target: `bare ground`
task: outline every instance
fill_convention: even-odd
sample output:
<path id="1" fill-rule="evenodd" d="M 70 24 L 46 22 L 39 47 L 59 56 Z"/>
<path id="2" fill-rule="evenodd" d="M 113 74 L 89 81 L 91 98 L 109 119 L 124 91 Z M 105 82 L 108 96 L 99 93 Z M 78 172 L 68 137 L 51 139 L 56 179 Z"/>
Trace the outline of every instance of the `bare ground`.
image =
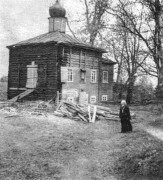
<path id="1" fill-rule="evenodd" d="M 26 179 L 45 180 L 50 180 L 54 179 L 59 180 L 124 180 L 128 179 L 133 180 L 157 179 L 159 180 L 163 179 L 163 157 L 162 159 L 163 142 L 148 132 L 146 132 L 146 123 L 153 121 L 156 117 L 149 112 L 138 110 L 137 120 L 133 120 L 134 133 L 124 134 L 120 133 L 120 126 L 119 122 L 109 121 L 99 121 L 94 124 L 86 124 L 63 118 L 59 118 L 49 114 L 48 117 L 40 116 L 28 116 L 4 118 L 5 115 L 1 112 L 0 119 L 0 180 L 22 180 Z"/>

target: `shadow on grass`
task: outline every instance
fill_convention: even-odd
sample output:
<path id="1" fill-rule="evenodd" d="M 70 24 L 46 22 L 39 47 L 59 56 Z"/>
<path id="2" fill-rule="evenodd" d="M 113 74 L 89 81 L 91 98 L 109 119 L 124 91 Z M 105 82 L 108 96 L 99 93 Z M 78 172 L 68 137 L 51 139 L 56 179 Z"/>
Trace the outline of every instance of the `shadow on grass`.
<path id="1" fill-rule="evenodd" d="M 121 175 L 121 179 L 130 180 L 162 180 L 163 178 L 163 155 L 162 157 L 163 151 L 163 142 L 161 142 L 157 139 L 147 133 L 142 131 L 137 131 L 139 132 L 131 133 L 127 136 L 124 136 L 123 141 L 122 147 L 121 148 L 123 149 L 119 158 L 115 163 L 114 168 L 114 172 Z"/>
<path id="2" fill-rule="evenodd" d="M 152 126 L 163 130 L 163 116 L 162 116 L 158 118 L 154 121 L 149 123 L 149 125 L 151 125 Z"/>

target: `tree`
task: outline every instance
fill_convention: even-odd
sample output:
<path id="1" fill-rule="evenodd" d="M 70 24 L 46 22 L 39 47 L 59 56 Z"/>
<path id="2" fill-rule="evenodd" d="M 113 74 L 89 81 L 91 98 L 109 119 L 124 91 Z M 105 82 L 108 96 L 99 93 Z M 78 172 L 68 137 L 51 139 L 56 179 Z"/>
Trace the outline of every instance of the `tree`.
<path id="1" fill-rule="evenodd" d="M 148 76 L 142 76 L 139 80 L 136 86 L 137 88 L 137 92 L 134 93 L 137 94 L 138 94 L 142 103 L 145 103 L 155 98 L 154 91 L 155 93 L 154 88 L 152 83 L 149 79 L 149 78 L 146 77 Z M 139 99 L 138 96 L 137 99 Z"/>
<path id="2" fill-rule="evenodd" d="M 142 1 L 143 0 L 139 1 L 148 8 L 150 13 L 149 14 L 147 17 L 148 17 L 148 24 L 152 32 L 151 39 L 152 37 L 153 50 L 151 47 L 151 53 L 153 56 L 154 61 L 156 65 L 158 76 L 158 88 L 157 86 L 158 91 L 157 93 L 158 97 L 159 97 L 163 98 L 163 96 L 161 95 L 163 91 L 163 59 L 162 44 L 162 40 L 161 42 L 162 36 L 162 29 L 161 25 L 162 17 L 162 4 L 163 4 L 162 0 L 146 0 Z M 153 22 L 154 24 L 153 30 L 151 27 L 150 22 Z"/>
<path id="3" fill-rule="evenodd" d="M 155 63 L 156 71 L 153 72 L 153 68 L 150 67 L 149 69 L 145 68 L 143 69 L 151 75 L 159 77 L 158 78 L 158 89 L 159 95 L 160 97 L 162 90 L 163 92 L 163 62 L 162 49 L 161 34 L 162 28 L 161 28 L 162 6 L 162 1 L 160 0 L 135 0 L 123 1 L 119 0 L 117 5 L 115 8 L 111 8 L 107 12 L 117 17 L 121 23 L 121 27 L 122 27 L 128 32 L 140 38 L 141 41 L 144 45 L 144 50 L 148 53 Z"/>
<path id="4" fill-rule="evenodd" d="M 117 83 L 120 82 L 125 82 L 127 89 L 127 95 L 126 99 L 129 104 L 132 100 L 132 96 L 134 87 L 134 85 L 137 75 L 142 75 L 141 70 L 140 72 L 141 69 L 144 65 L 147 59 L 149 54 L 143 51 L 142 45 L 139 37 L 134 34 L 133 34 L 128 31 L 123 27 L 122 28 L 121 22 L 118 18 L 116 22 L 113 29 L 112 38 L 108 39 L 105 38 L 105 39 L 111 48 L 108 50 L 112 51 L 112 55 L 113 54 L 118 66 L 117 75 Z M 128 79 L 124 80 L 124 76 L 128 77 L 126 78 Z"/>
<path id="5" fill-rule="evenodd" d="M 105 23 L 104 18 L 103 18 L 105 13 L 109 6 L 109 1 L 107 0 L 84 0 L 86 10 L 85 15 L 86 20 L 85 24 L 85 28 L 84 26 L 83 31 L 85 31 L 86 35 L 87 33 L 89 37 L 89 41 L 92 46 L 95 44 L 95 41 L 99 31 L 105 28 Z"/>

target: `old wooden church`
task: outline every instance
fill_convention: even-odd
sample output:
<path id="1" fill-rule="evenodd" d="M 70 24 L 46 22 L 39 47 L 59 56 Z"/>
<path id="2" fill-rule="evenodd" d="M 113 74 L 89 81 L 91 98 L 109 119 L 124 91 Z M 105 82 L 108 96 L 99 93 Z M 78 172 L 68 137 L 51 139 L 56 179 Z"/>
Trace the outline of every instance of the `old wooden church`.
<path id="1" fill-rule="evenodd" d="M 110 60 L 102 58 L 103 53 L 107 52 L 103 49 L 93 47 L 65 33 L 67 20 L 66 16 L 66 10 L 62 7 L 58 1 L 49 9 L 49 32 L 45 34 L 26 40 L 10 46 L 8 46 L 9 52 L 9 63 L 8 86 L 8 100 L 27 90 L 28 92 L 24 99 L 29 100 L 48 100 L 54 97 L 59 92 L 64 100 L 80 103 L 91 103 L 106 102 L 112 99 L 113 75 L 113 67 L 115 63 Z"/>

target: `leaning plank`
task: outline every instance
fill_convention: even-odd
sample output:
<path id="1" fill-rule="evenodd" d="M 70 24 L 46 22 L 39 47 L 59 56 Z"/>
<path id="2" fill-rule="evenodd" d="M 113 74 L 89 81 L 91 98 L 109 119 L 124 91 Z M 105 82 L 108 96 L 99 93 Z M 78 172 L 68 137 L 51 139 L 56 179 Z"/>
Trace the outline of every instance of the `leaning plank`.
<path id="1" fill-rule="evenodd" d="M 35 90 L 33 89 L 29 89 L 21 93 L 13 98 L 7 101 L 10 102 L 16 102 L 20 99 L 21 99 L 26 96 L 33 92 Z"/>
<path id="2" fill-rule="evenodd" d="M 89 121 L 90 123 L 92 121 L 91 116 L 91 109 L 89 105 L 88 108 Z"/>
<path id="3" fill-rule="evenodd" d="M 61 101 L 58 106 L 56 110 L 57 112 L 59 110 L 62 105 L 63 102 Z"/>
<path id="4" fill-rule="evenodd" d="M 90 122 L 94 123 L 96 118 L 97 106 L 94 106 L 93 114 L 92 121 Z"/>
<path id="5" fill-rule="evenodd" d="M 88 122 L 87 119 L 85 119 L 82 115 L 78 113 L 78 115 L 83 121 Z"/>
<path id="6" fill-rule="evenodd" d="M 56 111 L 55 111 L 54 110 L 54 115 L 61 117 L 65 116 L 60 112 Z"/>

